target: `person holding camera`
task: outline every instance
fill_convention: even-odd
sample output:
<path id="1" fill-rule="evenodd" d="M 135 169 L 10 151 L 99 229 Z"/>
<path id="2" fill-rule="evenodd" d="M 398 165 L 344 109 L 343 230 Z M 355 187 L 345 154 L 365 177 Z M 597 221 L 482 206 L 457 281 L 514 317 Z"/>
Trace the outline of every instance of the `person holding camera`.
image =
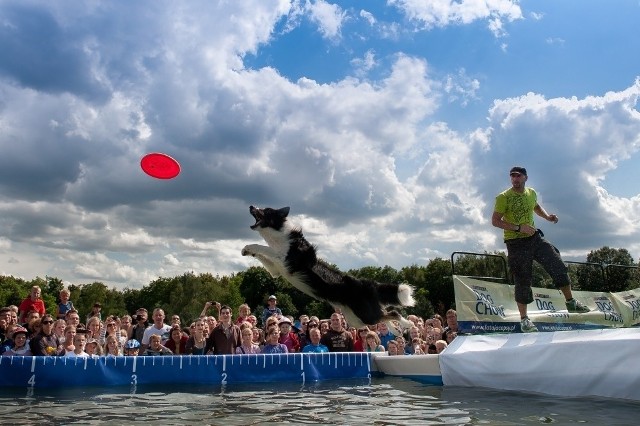
<path id="1" fill-rule="evenodd" d="M 219 318 L 220 314 L 221 306 L 222 306 L 219 302 L 215 301 L 207 301 L 199 317 L 203 319 L 207 317 L 209 310 L 214 305 L 217 311 L 217 316 L 215 317 Z"/>
<path id="2" fill-rule="evenodd" d="M 148 326 L 148 311 L 144 308 L 139 308 L 136 312 L 134 319 L 136 323 L 129 329 L 128 340 L 134 339 L 141 343 L 144 335 L 144 331 Z"/>

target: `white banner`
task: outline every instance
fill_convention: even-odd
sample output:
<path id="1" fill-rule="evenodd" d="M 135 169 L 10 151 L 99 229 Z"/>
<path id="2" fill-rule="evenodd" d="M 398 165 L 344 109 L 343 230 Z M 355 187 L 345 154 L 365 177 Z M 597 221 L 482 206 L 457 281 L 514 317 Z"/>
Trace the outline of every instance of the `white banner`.
<path id="1" fill-rule="evenodd" d="M 534 301 L 528 305 L 528 315 L 540 331 L 555 331 L 640 326 L 640 289 L 616 293 L 573 291 L 574 297 L 587 305 L 592 312 L 581 314 L 567 312 L 564 296 L 558 289 L 533 288 Z M 514 297 L 514 286 L 453 275 L 456 307 L 460 333 L 519 332 L 520 317 Z"/>

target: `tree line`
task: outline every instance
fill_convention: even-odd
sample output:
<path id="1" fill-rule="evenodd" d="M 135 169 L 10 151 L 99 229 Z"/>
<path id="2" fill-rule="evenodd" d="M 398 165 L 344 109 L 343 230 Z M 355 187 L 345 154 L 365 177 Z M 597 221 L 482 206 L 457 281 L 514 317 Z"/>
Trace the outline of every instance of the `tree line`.
<path id="1" fill-rule="evenodd" d="M 239 305 L 247 302 L 256 316 L 260 316 L 269 295 L 274 294 L 283 313 L 297 318 L 302 313 L 327 319 L 334 310 L 327 304 L 316 300 L 299 291 L 281 278 L 273 279 L 263 267 L 251 267 L 246 270 L 226 276 L 188 273 L 174 277 L 160 277 L 140 289 L 126 288 L 120 290 L 100 282 L 69 285 L 71 300 L 83 319 L 95 302 L 101 302 L 103 313 L 121 316 L 133 313 L 142 306 L 150 311 L 158 307 L 163 309 L 167 315 L 179 314 L 185 323 L 198 317 L 206 301 L 212 301 L 231 306 L 235 314 Z M 458 252 L 449 259 L 435 258 L 426 265 L 413 265 L 397 270 L 389 266 L 380 267 L 372 266 L 348 270 L 348 274 L 381 282 L 408 283 L 415 287 L 416 307 L 405 309 L 405 314 L 414 314 L 424 317 L 430 317 L 435 313 L 443 314 L 450 308 L 455 308 L 452 274 L 478 277 L 494 281 L 510 283 L 505 252 L 483 253 Z M 640 287 L 640 271 L 627 250 L 604 247 L 588 253 L 586 262 L 567 262 L 574 290 L 617 292 Z M 60 292 L 65 285 L 59 277 L 37 277 L 30 281 L 10 276 L 0 276 L 0 306 L 17 305 L 28 296 L 32 285 L 40 286 L 47 311 L 53 313 Z M 534 287 L 553 288 L 550 278 L 538 264 L 534 262 Z"/>

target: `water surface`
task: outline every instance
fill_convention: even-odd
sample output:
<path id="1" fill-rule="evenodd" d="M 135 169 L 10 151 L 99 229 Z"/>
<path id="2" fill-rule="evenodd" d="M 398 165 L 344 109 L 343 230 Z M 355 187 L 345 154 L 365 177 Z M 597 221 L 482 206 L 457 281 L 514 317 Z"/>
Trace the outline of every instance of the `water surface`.
<path id="1" fill-rule="evenodd" d="M 386 377 L 368 380 L 330 381 L 303 385 L 282 383 L 246 385 L 208 386 L 161 386 L 128 388 L 12 389 L 0 389 L 0 414 L 3 424 L 34 424 L 131 425 L 140 424 L 163 425 L 265 425 L 282 423 L 320 425 L 529 425 L 546 424 L 636 425 L 640 414 L 640 403 L 607 399 L 547 397 L 542 395 L 471 388 L 457 388 L 425 385 L 408 379 Z"/>

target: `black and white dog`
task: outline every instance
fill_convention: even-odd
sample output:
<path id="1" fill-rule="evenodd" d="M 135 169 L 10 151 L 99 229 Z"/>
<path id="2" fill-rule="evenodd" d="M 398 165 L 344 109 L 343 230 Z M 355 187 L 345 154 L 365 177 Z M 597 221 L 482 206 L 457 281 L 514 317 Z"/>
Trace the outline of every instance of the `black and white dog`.
<path id="1" fill-rule="evenodd" d="M 408 328 L 414 324 L 393 309 L 387 309 L 393 306 L 414 306 L 413 289 L 409 284 L 380 283 L 370 280 L 360 279 L 344 274 L 317 258 L 315 248 L 304 237 L 300 228 L 294 228 L 287 221 L 289 207 L 278 209 L 266 208 L 262 209 L 251 206 L 249 211 L 256 221 L 250 229 L 257 230 L 269 246 L 254 244 L 245 246 L 242 250 L 242 256 L 252 256 L 259 260 L 273 277 L 283 277 L 299 290 L 314 298 L 327 302 L 343 313 L 349 325 L 356 327 L 384 322 L 393 330 L 400 330 Z"/>

